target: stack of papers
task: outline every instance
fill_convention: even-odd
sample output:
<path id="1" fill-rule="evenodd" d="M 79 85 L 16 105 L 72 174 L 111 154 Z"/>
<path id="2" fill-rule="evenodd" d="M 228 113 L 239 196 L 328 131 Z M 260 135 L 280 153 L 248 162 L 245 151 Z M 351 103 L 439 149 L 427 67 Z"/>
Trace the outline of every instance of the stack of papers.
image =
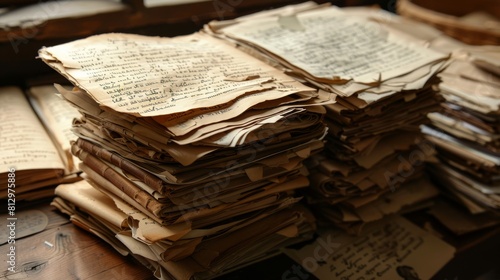
<path id="1" fill-rule="evenodd" d="M 301 198 L 294 191 L 309 185 L 303 161 L 323 148 L 323 139 L 327 132 L 323 119 L 325 112 L 323 105 L 334 103 L 330 96 L 303 85 L 279 71 L 219 40 L 204 34 L 196 34 L 172 38 L 150 37 L 126 34 L 104 34 L 40 50 L 39 57 L 76 86 L 71 90 L 56 86 L 63 97 L 79 109 L 82 117 L 74 122 L 74 132 L 80 137 L 72 144 L 72 153 L 80 159 L 87 182 L 71 185 L 62 185 L 57 188 L 54 205 L 72 216 L 75 223 L 99 235 L 124 254 L 131 253 L 153 270 L 159 279 L 205 279 L 276 254 L 280 247 L 310 238 L 315 228 L 314 218 L 306 209 L 295 205 Z"/>
<path id="2" fill-rule="evenodd" d="M 423 162 L 432 151 L 422 139 L 418 126 L 426 121 L 426 114 L 437 109 L 441 100 L 436 93 L 439 80 L 436 75 L 447 63 L 448 55 L 422 46 L 421 41 L 380 22 L 381 17 L 388 21 L 399 20 L 387 15 L 378 15 L 377 20 L 370 20 L 375 13 L 368 9 L 344 9 L 306 4 L 225 22 L 212 22 L 204 28 L 205 32 L 237 45 L 242 49 L 283 70 L 289 75 L 306 84 L 336 95 L 336 103 L 326 105 L 326 119 L 329 129 L 325 155 L 314 157 L 310 167 L 314 168 L 310 177 L 314 193 L 310 200 L 317 205 L 318 211 L 338 225 L 356 233 L 364 224 L 436 195 L 436 189 L 426 181 L 409 182 L 423 176 Z M 377 203 L 384 200 L 383 196 L 407 196 L 398 192 L 413 192 L 418 189 L 419 195 L 410 195 L 403 201 L 392 201 L 390 207 L 384 208 Z"/>
<path id="3" fill-rule="evenodd" d="M 435 145 L 439 161 L 435 162 L 430 171 L 442 184 L 448 194 L 466 206 L 471 213 L 482 213 L 489 210 L 497 213 L 500 208 L 500 60 L 500 48 L 491 46 L 457 49 L 453 61 L 447 69 L 440 74 L 443 82 L 440 86 L 441 92 L 446 101 L 442 104 L 443 110 L 429 114 L 432 124 L 421 127 L 428 139 Z"/>
<path id="4" fill-rule="evenodd" d="M 488 171 L 495 165 L 493 158 L 498 157 L 498 146 L 497 142 L 498 128 L 497 120 L 498 110 L 495 94 L 499 92 L 498 79 L 500 72 L 500 49 L 496 46 L 472 46 L 449 37 L 434 28 L 408 19 L 393 21 L 378 17 L 378 21 L 402 33 L 411 34 L 424 45 L 443 53 L 452 53 L 447 68 L 439 74 L 441 80 L 440 91 L 445 100 L 440 109 L 427 115 L 432 124 L 421 127 L 427 138 L 426 145 L 429 150 L 437 149 L 437 159 L 429 160 L 428 171 L 434 177 L 441 187 L 442 193 L 466 206 L 461 209 L 454 203 L 448 203 L 442 200 L 435 203 L 428 212 L 456 235 L 465 234 L 498 224 L 498 211 L 486 205 L 498 205 L 498 192 L 493 191 L 497 185 L 498 176 Z"/>

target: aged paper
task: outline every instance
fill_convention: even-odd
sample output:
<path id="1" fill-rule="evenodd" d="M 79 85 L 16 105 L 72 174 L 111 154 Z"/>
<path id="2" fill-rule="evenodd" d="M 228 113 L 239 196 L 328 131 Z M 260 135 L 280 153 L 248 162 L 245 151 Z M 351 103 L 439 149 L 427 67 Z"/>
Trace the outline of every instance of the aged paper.
<path id="1" fill-rule="evenodd" d="M 106 195 L 92 187 L 87 181 L 83 180 L 72 184 L 62 184 L 57 187 L 55 191 L 56 195 L 70 202 L 76 206 L 83 209 L 90 214 L 101 218 L 116 227 L 122 229 L 127 228 L 127 216 L 114 207 L 113 201 Z"/>
<path id="2" fill-rule="evenodd" d="M 422 126 L 421 129 L 428 139 L 440 147 L 471 161 L 480 163 L 483 167 L 486 166 L 500 166 L 500 158 L 491 153 L 471 147 L 464 141 L 456 138 L 447 134 L 443 133 L 436 129 L 429 126 Z"/>
<path id="3" fill-rule="evenodd" d="M 494 213 L 487 212 L 485 213 L 472 215 L 463 209 L 445 200 L 438 200 L 428 212 L 454 233 L 458 235 L 462 235 L 482 229 L 498 225 L 500 221 Z"/>
<path id="4" fill-rule="evenodd" d="M 19 88 L 13 87 L 4 87 L 0 89 L 0 109 L 2 113 L 0 116 L 0 172 L 5 172 L 13 167 L 17 170 L 44 169 L 60 169 L 64 171 L 65 167 L 55 146 L 39 120 L 35 114 L 23 93 Z"/>
<path id="5" fill-rule="evenodd" d="M 277 17 L 272 17 L 236 24 L 223 29 L 222 32 L 230 37 L 245 41 L 258 46 L 284 59 L 296 68 L 300 68 L 316 78 L 321 79 L 346 81 L 352 79 L 357 82 L 364 83 L 372 83 L 389 79 L 411 71 L 422 66 L 446 57 L 438 52 L 405 42 L 392 35 L 380 25 L 359 17 L 346 16 L 336 8 L 327 8 L 301 13 L 296 16 L 305 30 L 297 31 L 284 28 L 280 25 Z"/>
<path id="6" fill-rule="evenodd" d="M 282 89 L 288 85 L 283 84 L 281 89 L 263 91 L 249 95 L 247 95 L 230 102 L 230 105 L 219 110 L 203 113 L 185 121 L 180 121 L 170 117 L 158 117 L 154 119 L 166 127 L 175 135 L 179 136 L 204 126 L 233 118 L 240 115 L 255 105 L 270 99 L 278 99 L 290 95 L 290 94 L 287 90 L 283 91 Z M 307 90 L 307 88 L 303 88 L 303 90 Z"/>
<path id="7" fill-rule="evenodd" d="M 77 137 L 71 130 L 74 117 L 75 118 L 81 117 L 77 109 L 72 106 L 61 97 L 56 94 L 57 90 L 51 85 L 31 87 L 27 94 L 30 98 L 30 102 L 42 122 L 47 129 L 57 145 L 63 160 L 68 169 L 69 172 L 73 172 L 77 171 L 77 159 L 71 155 L 71 141 L 75 141 Z"/>
<path id="8" fill-rule="evenodd" d="M 86 212 L 103 220 L 119 229 L 131 229 L 134 238 L 143 242 L 150 244 L 165 239 L 176 241 L 191 230 L 189 224 L 181 224 L 167 227 L 159 224 L 146 216 L 143 212 L 124 202 L 119 198 L 103 189 L 97 189 L 86 181 L 81 181 L 76 183 L 59 185 L 56 189 L 56 195 L 85 210 Z"/>
<path id="9" fill-rule="evenodd" d="M 57 95 L 57 91 L 54 86 L 50 85 L 46 86 L 39 86 L 30 88 L 28 94 L 35 99 L 34 101 L 39 107 L 34 109 L 39 109 L 40 111 L 39 115 L 42 116 L 42 121 L 44 122 L 63 150 L 69 151 L 71 146 L 70 142 L 75 140 L 77 138 L 71 130 L 72 124 L 74 118 L 80 117 L 80 114 L 77 109 L 70 105 L 71 104 Z"/>
<path id="10" fill-rule="evenodd" d="M 268 110 L 250 110 L 233 119 L 225 121 L 222 121 L 201 127 L 182 137 L 178 137 L 172 140 L 180 145 L 184 145 L 205 139 L 214 135 L 220 133 L 232 130 L 238 127 L 243 127 L 257 122 L 273 116 L 280 115 L 294 110 L 292 109 L 288 109 L 288 106 L 282 106 Z"/>
<path id="11" fill-rule="evenodd" d="M 453 247 L 401 217 L 395 216 L 374 225 L 362 235 L 357 237 L 347 235 L 344 231 L 329 229 L 323 229 L 314 243 L 305 246 L 297 250 L 286 249 L 285 253 L 297 262 L 302 265 L 304 269 L 312 273 L 320 279 L 341 279 L 350 280 L 361 279 L 378 280 L 429 279 L 453 257 L 455 251 Z"/>
<path id="12" fill-rule="evenodd" d="M 305 87 L 279 71 L 261 62 L 225 43 L 206 35 L 198 34 L 172 38 L 164 38 L 125 34 L 104 34 L 40 50 L 40 57 L 76 85 L 85 90 L 101 105 L 109 107 L 119 112 L 143 116 L 171 115 L 175 113 L 192 114 L 194 109 L 215 110 L 226 107 L 226 103 L 246 94 L 276 89 L 282 92 L 280 96 L 267 95 L 259 101 L 276 98 L 305 89 Z"/>
<path id="13" fill-rule="evenodd" d="M 498 136 L 473 125 L 465 121 L 450 117 L 444 114 L 435 112 L 428 114 L 428 118 L 431 120 L 433 125 L 451 135 L 459 138 L 468 140 L 477 143 L 481 145 L 486 145 L 490 142 L 497 141 L 499 137 Z"/>
<path id="14" fill-rule="evenodd" d="M 383 196 L 383 199 L 378 199 L 372 202 L 352 210 L 348 206 L 345 211 L 351 211 L 364 222 L 372 222 L 381 219 L 385 216 L 398 213 L 400 211 L 405 207 L 415 205 L 420 202 L 427 200 L 438 195 L 439 193 L 438 189 L 427 180 L 422 178 L 420 178 L 406 183 L 396 190 L 388 193 Z"/>
<path id="15" fill-rule="evenodd" d="M 481 83 L 485 83 L 495 87 L 500 88 L 500 76 L 494 74 L 494 73 L 483 70 L 479 67 L 467 61 L 461 61 L 463 60 L 454 59 L 446 69 L 441 75 L 461 76 L 461 78 Z"/>

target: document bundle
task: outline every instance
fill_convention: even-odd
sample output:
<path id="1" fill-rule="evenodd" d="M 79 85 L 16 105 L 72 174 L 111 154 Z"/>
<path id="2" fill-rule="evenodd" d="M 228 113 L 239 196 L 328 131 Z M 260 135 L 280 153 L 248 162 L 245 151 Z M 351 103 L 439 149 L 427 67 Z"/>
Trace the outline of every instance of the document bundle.
<path id="1" fill-rule="evenodd" d="M 500 141 L 500 77 L 500 49 L 496 46 L 471 47 L 457 45 L 453 61 L 440 75 L 442 82 L 440 86 L 440 92 L 445 100 L 440 111 L 429 114 L 431 124 L 422 127 L 422 131 L 426 134 L 427 139 L 435 146 L 437 159 L 429 169 L 448 195 L 466 207 L 470 213 L 478 214 L 489 212 L 499 213 L 500 205 Z"/>
<path id="2" fill-rule="evenodd" d="M 323 216 L 352 233 L 358 233 L 365 224 L 424 201 L 437 195 L 437 190 L 427 179 L 423 178 L 424 162 L 433 152 L 432 145 L 424 141 L 418 126 L 427 121 L 426 114 L 438 109 L 442 98 L 437 94 L 438 74 L 446 65 L 449 55 L 424 47 L 418 40 L 392 27 L 398 18 L 364 8 L 360 9 L 340 9 L 335 7 L 304 4 L 276 12 L 247 17 L 231 21 L 210 23 L 205 29 L 207 33 L 237 45 L 242 49 L 278 68 L 305 84 L 336 96 L 336 103 L 324 105 L 327 111 L 325 120 L 329 129 L 326 139 L 325 153 L 314 155 L 308 164 L 311 170 L 311 192 L 308 199 L 319 215 Z"/>
<path id="3" fill-rule="evenodd" d="M 74 122 L 73 131 L 79 136 L 70 149 L 81 161 L 80 167 L 86 179 L 78 184 L 60 185 L 56 190 L 55 206 L 69 214 L 75 223 L 103 238 L 124 254 L 130 253 L 153 270 L 159 279 L 204 279 L 277 254 L 280 248 L 311 237 L 316 227 L 314 216 L 304 207 L 297 203 L 301 198 L 295 190 L 309 186 L 308 172 L 302 162 L 322 149 L 327 129 L 323 121 L 325 110 L 322 105 L 334 103 L 331 96 L 305 86 L 272 67 L 211 36 L 199 33 L 175 38 L 164 38 L 125 34 L 105 34 L 39 50 L 40 58 L 70 81 L 75 87 L 69 90 L 57 85 L 59 93 L 80 111 L 81 117 Z"/>

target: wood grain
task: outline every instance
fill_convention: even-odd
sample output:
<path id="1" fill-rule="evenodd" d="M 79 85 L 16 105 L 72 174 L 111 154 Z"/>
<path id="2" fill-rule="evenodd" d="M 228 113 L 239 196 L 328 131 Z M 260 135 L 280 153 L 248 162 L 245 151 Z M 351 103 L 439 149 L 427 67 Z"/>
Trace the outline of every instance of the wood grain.
<path id="1" fill-rule="evenodd" d="M 80 280 L 89 279 L 95 280 L 102 279 L 133 279 L 144 280 L 155 279 L 150 271 L 140 264 L 135 262 L 131 257 L 125 257 L 116 252 L 112 247 L 91 234 L 69 223 L 68 218 L 58 213 L 48 206 L 37 207 L 49 216 L 49 224 L 44 231 L 31 236 L 16 240 L 16 273 L 8 272 L 6 263 L 9 244 L 0 245 L 2 267 L 0 279 L 76 279 Z"/>

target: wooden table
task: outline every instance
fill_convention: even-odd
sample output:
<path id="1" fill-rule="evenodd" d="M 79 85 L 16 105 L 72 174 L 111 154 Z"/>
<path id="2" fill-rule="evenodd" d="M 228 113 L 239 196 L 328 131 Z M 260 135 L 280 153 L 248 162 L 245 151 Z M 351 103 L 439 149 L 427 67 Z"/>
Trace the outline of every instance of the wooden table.
<path id="1" fill-rule="evenodd" d="M 60 213 L 46 202 L 31 207 L 42 211 L 49 217 L 49 224 L 42 232 L 16 240 L 16 273 L 8 272 L 6 263 L 9 244 L 5 244 L 0 247 L 2 265 L 0 279 L 59 279 L 98 280 L 102 279 L 139 280 L 151 280 L 156 279 L 150 271 L 137 262 L 131 257 L 122 256 L 106 243 L 95 236 L 77 227 L 70 223 L 68 217 Z M 500 227 L 488 229 L 463 237 L 445 238 L 449 243 L 457 247 L 458 255 L 433 277 L 433 280 L 456 279 L 473 279 L 497 266 L 500 261 Z M 282 255 L 217 278 L 219 280 L 233 280 L 254 279 L 265 280 L 282 279 L 283 272 L 293 268 L 296 264 L 286 256 Z M 414 213 L 407 218 L 419 224 L 429 219 L 424 213 Z M 311 275 L 307 275 L 307 279 L 312 280 L 317 278 Z M 0 226 L 4 227 L 5 221 L 2 221 Z"/>
<path id="2" fill-rule="evenodd" d="M 87 280 L 116 279 L 128 280 L 126 279 L 143 280 L 155 279 L 149 270 L 137 263 L 130 257 L 123 257 L 110 246 L 95 236 L 73 225 L 65 215 L 61 214 L 48 204 L 42 204 L 35 207 L 47 215 L 49 219 L 49 224 L 42 232 L 23 238 L 17 239 L 15 243 L 16 249 L 16 273 L 9 272 L 6 265 L 8 248 L 9 244 L 5 244 L 0 247 L 2 265 L 0 279 L 63 279 L 67 280 L 72 279 Z"/>

